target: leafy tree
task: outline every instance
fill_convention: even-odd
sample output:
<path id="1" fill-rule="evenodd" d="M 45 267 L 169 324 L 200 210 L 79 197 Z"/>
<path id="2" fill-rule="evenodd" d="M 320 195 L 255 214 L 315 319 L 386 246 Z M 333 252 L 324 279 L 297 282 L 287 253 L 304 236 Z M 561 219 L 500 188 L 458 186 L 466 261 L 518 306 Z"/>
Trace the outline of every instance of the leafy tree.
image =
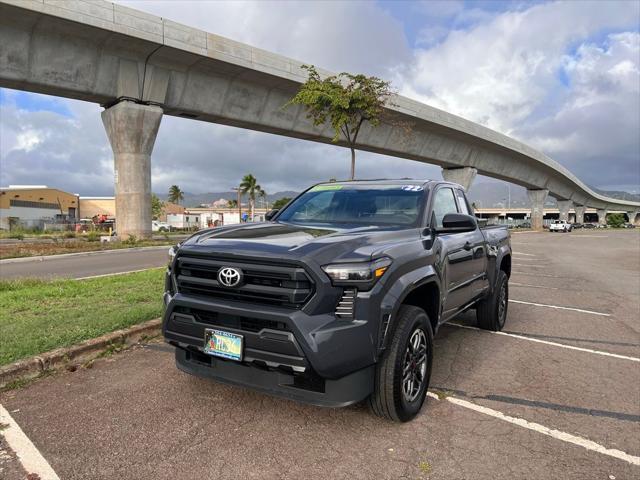
<path id="1" fill-rule="evenodd" d="M 611 213 L 606 216 L 606 221 L 608 225 L 615 228 L 619 228 L 623 226 L 625 223 L 625 217 L 623 213 Z"/>
<path id="2" fill-rule="evenodd" d="M 155 221 L 156 220 L 162 215 L 163 207 L 164 209 L 164 204 L 156 194 L 152 193 L 151 199 L 152 213 L 152 217 Z"/>
<path id="3" fill-rule="evenodd" d="M 250 216 L 252 222 L 254 217 L 255 204 L 256 196 L 264 196 L 267 194 L 265 192 L 257 182 L 257 179 L 251 174 L 246 174 L 243 178 L 239 186 L 242 194 L 247 194 L 249 198 L 250 212 Z"/>
<path id="4" fill-rule="evenodd" d="M 302 105 L 306 108 L 308 118 L 312 119 L 314 125 L 319 126 L 329 121 L 334 131 L 333 142 L 338 142 L 341 138 L 345 140 L 351 151 L 351 179 L 355 178 L 355 145 L 362 126 L 365 121 L 369 122 L 373 127 L 379 125 L 384 106 L 391 94 L 390 83 L 375 77 L 370 77 L 360 74 L 354 75 L 345 72 L 322 79 L 313 65 L 302 65 L 308 73 L 308 79 L 300 88 L 297 93 L 285 106 L 296 104 Z"/>
<path id="5" fill-rule="evenodd" d="M 227 205 L 228 208 L 237 208 L 238 206 L 238 201 L 235 199 L 231 199 L 233 200 L 228 200 Z"/>
<path id="6" fill-rule="evenodd" d="M 282 197 L 274 202 L 272 206 L 273 209 L 281 210 L 291 199 L 290 197 Z"/>
<path id="7" fill-rule="evenodd" d="M 178 185 L 172 185 L 169 190 L 168 199 L 169 202 L 179 204 L 184 198 L 184 194 L 181 190 Z"/>

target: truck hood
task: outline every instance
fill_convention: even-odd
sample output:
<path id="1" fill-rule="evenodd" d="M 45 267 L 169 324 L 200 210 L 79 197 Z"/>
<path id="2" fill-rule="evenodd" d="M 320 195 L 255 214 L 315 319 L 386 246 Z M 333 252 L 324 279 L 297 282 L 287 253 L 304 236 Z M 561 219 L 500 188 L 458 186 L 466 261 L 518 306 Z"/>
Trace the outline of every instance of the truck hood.
<path id="1" fill-rule="evenodd" d="M 353 225 L 336 226 L 314 225 L 297 225 L 281 222 L 266 222 L 206 230 L 191 237 L 182 244 L 180 249 L 186 252 L 216 254 L 230 254 L 250 257 L 303 259 L 311 257 L 320 265 L 337 261 L 365 261 L 371 259 L 382 246 L 409 240 L 416 240 L 419 230 L 415 228 L 382 227 Z"/>

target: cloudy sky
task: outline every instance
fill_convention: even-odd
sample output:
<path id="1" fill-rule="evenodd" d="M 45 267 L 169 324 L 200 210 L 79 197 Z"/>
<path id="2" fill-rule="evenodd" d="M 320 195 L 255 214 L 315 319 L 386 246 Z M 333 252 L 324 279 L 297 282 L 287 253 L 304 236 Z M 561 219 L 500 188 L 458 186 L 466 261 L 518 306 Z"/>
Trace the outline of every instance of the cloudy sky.
<path id="1" fill-rule="evenodd" d="M 640 3 L 634 0 L 545 2 L 507 1 L 328 1 L 324 2 L 160 1 L 128 0 L 121 3 L 334 71 L 362 72 L 389 79 L 400 93 L 472 120 L 533 145 L 561 163 L 588 184 L 598 188 L 640 192 Z M 223 191 L 236 184 L 244 173 L 253 172 L 268 191 L 297 190 L 311 183 L 334 177 L 344 178 L 348 176 L 349 152 L 341 148 L 167 116 L 163 118 L 152 159 L 153 191 L 163 193 L 175 182 L 187 192 Z M 0 88 L 0 184 L 46 184 L 85 195 L 109 195 L 113 193 L 113 161 L 97 105 Z M 358 158 L 358 177 L 440 177 L 439 168 L 414 162 L 361 152 Z"/>

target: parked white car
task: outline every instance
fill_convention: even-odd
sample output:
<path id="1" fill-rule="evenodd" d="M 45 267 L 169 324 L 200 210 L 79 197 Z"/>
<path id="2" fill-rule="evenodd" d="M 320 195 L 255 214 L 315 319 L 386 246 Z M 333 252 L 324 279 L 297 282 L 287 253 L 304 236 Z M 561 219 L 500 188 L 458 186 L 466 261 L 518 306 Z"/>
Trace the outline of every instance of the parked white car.
<path id="1" fill-rule="evenodd" d="M 571 232 L 572 228 L 571 224 L 565 221 L 559 220 L 557 220 L 550 224 L 549 229 L 550 232 L 561 232 L 565 233 L 567 232 Z"/>
<path id="2" fill-rule="evenodd" d="M 171 231 L 171 227 L 168 223 L 154 220 L 153 222 L 152 220 L 152 231 L 155 232 L 167 232 Z"/>

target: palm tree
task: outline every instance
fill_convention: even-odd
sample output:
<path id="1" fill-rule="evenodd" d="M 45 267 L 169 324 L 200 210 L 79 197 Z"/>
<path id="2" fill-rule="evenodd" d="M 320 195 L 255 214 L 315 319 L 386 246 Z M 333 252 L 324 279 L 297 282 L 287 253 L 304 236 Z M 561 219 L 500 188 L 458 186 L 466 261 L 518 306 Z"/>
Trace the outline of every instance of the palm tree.
<path id="1" fill-rule="evenodd" d="M 257 182 L 256 178 L 251 174 L 246 174 L 243 178 L 239 186 L 242 194 L 247 194 L 249 198 L 250 212 L 250 218 L 252 222 L 254 218 L 254 213 L 256 196 L 264 196 L 267 194 L 265 192 Z"/>
<path id="2" fill-rule="evenodd" d="M 180 202 L 184 199 L 184 195 L 180 188 L 176 185 L 172 185 L 169 190 L 168 201 L 174 203 L 180 204 Z"/>
<path id="3" fill-rule="evenodd" d="M 238 206 L 238 201 L 234 199 L 230 200 L 228 200 L 227 205 L 227 207 L 231 209 L 239 207 Z"/>

